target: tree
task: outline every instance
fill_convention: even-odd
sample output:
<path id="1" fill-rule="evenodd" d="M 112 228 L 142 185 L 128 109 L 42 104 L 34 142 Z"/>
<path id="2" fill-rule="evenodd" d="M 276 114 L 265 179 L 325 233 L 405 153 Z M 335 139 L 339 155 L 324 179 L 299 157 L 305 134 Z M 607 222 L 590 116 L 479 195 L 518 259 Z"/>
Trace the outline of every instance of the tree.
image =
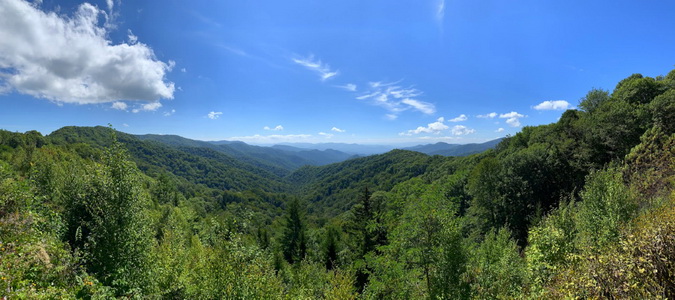
<path id="1" fill-rule="evenodd" d="M 339 233 L 338 229 L 333 226 L 327 226 L 326 233 L 324 243 L 324 260 L 325 266 L 327 270 L 331 270 L 337 266 L 338 258 L 338 245 Z"/>
<path id="2" fill-rule="evenodd" d="M 84 244 L 85 259 L 89 270 L 104 284 L 115 287 L 118 295 L 150 290 L 151 268 L 150 248 L 153 243 L 145 210 L 149 200 L 148 194 L 142 191 L 138 171 L 128 157 L 122 145 L 113 137 L 113 143 L 105 152 L 102 163 L 93 166 L 87 192 L 88 196 L 83 200 L 84 212 L 79 232 Z M 82 237 L 83 232 L 88 234 Z"/>
<path id="3" fill-rule="evenodd" d="M 675 133 L 675 87 L 656 97 L 650 104 L 651 111 L 653 118 L 654 124 L 662 127 L 666 134 L 670 134 Z"/>
<path id="4" fill-rule="evenodd" d="M 288 205 L 285 219 L 286 221 L 286 226 L 283 233 L 282 244 L 284 258 L 291 264 L 298 262 L 304 259 L 307 250 L 305 230 L 304 214 L 303 214 L 299 200 L 297 198 L 292 200 Z"/>
<path id="5" fill-rule="evenodd" d="M 586 95 L 586 96 L 581 99 L 578 107 L 582 110 L 592 114 L 602 104 L 610 99 L 609 92 L 605 90 L 593 88 Z"/>
<path id="6" fill-rule="evenodd" d="M 649 77 L 644 77 L 640 74 L 634 74 L 629 77 L 621 81 L 616 87 L 612 94 L 612 98 L 632 104 L 644 104 L 648 103 L 657 96 L 665 91 L 666 86 L 661 82 L 657 81 L 653 78 Z"/>

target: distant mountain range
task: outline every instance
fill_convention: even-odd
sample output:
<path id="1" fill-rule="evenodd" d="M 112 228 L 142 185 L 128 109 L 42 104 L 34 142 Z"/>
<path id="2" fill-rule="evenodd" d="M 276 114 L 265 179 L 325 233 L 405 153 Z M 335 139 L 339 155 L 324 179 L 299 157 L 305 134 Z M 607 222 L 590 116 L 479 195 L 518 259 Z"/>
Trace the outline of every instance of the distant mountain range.
<path id="1" fill-rule="evenodd" d="M 334 150 L 355 155 L 364 156 L 384 153 L 394 149 L 397 147 L 384 145 L 366 145 L 360 144 L 338 143 L 318 143 L 314 144 L 310 143 L 281 143 L 283 144 L 271 145 L 272 148 L 288 150 L 289 151 L 293 151 L 313 149 L 318 150 Z"/>
<path id="2" fill-rule="evenodd" d="M 187 147 L 208 148 L 228 155 L 245 162 L 264 168 L 267 166 L 278 166 L 288 170 L 294 170 L 305 165 L 310 165 L 319 166 L 343 161 L 351 158 L 358 157 L 353 154 L 343 152 L 330 149 L 305 149 L 289 147 L 284 148 L 266 147 L 250 145 L 239 141 L 222 141 L 210 142 L 187 139 L 176 135 L 165 135 L 148 134 L 144 135 L 136 135 L 136 137 L 142 140 L 159 142 L 170 146 L 182 148 Z"/>
<path id="3" fill-rule="evenodd" d="M 461 144 L 450 144 L 442 142 L 434 144 L 420 145 L 411 147 L 403 148 L 405 150 L 415 151 L 431 155 L 454 156 L 464 156 L 482 152 L 493 148 L 504 139 L 500 138 L 483 143 Z"/>

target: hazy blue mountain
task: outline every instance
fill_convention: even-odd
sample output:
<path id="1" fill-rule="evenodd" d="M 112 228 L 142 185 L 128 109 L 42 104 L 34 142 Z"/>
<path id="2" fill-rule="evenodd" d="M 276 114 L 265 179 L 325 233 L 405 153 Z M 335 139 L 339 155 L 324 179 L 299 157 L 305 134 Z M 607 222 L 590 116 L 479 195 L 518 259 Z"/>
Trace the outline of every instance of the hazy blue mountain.
<path id="1" fill-rule="evenodd" d="M 396 148 L 395 146 L 383 145 L 365 145 L 361 144 L 339 143 L 283 143 L 281 144 L 273 145 L 272 148 L 283 149 L 293 151 L 293 149 L 303 149 L 305 150 L 310 149 L 321 150 L 321 151 L 330 149 L 354 155 L 365 156 L 367 155 L 380 154 L 390 151 Z"/>
<path id="2" fill-rule="evenodd" d="M 483 143 L 461 144 L 450 144 L 442 142 L 433 144 L 421 145 L 404 148 L 404 150 L 416 151 L 430 155 L 457 156 L 464 156 L 482 152 L 493 148 L 503 140 L 500 138 Z"/>
<path id="3" fill-rule="evenodd" d="M 234 157 L 238 159 L 251 164 L 274 172 L 280 175 L 275 169 L 279 168 L 289 171 L 295 170 L 305 165 L 312 165 L 317 166 L 340 162 L 353 157 L 353 155 L 335 150 L 327 150 L 305 149 L 298 148 L 291 150 L 251 145 L 238 141 L 220 141 L 210 142 L 193 140 L 174 135 L 162 135 L 149 134 L 145 135 L 136 135 L 140 140 L 152 140 L 176 147 L 198 147 L 211 149 Z"/>

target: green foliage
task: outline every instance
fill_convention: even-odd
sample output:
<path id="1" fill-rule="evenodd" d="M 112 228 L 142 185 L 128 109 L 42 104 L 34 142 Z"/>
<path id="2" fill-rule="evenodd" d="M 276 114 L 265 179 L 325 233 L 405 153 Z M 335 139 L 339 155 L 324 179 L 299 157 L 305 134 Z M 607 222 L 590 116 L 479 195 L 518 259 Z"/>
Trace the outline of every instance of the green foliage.
<path id="1" fill-rule="evenodd" d="M 621 226 L 635 215 L 637 207 L 635 199 L 623 182 L 621 173 L 614 169 L 595 172 L 589 175 L 586 186 L 581 193 L 582 200 L 579 204 L 579 210 L 575 216 L 578 232 L 578 246 L 585 251 L 593 252 L 618 241 Z"/>
<path id="2" fill-rule="evenodd" d="M 605 90 L 594 88 L 586 94 L 586 96 L 581 99 L 579 104 L 579 108 L 584 111 L 591 114 L 595 112 L 602 104 L 610 100 L 609 92 Z"/>
<path id="3" fill-rule="evenodd" d="M 653 120 L 654 124 L 661 127 L 666 133 L 670 134 L 675 133 L 675 80 L 673 80 L 673 87 L 664 93 L 656 97 L 650 104 L 650 109 L 653 116 Z"/>
<path id="4" fill-rule="evenodd" d="M 675 149 L 675 133 L 670 132 L 670 137 L 659 124 L 645 132 L 641 138 L 641 142 L 637 147 L 633 148 L 625 160 L 624 177 L 638 193 L 647 198 L 651 198 L 655 196 L 659 193 L 670 191 L 675 184 Z"/>
<path id="5" fill-rule="evenodd" d="M 526 278 L 525 264 L 523 259 L 519 256 L 519 249 L 515 242 L 510 237 L 510 232 L 506 229 L 501 229 L 498 231 L 490 231 L 485 237 L 485 239 L 477 248 L 472 251 L 467 264 L 466 280 L 470 286 L 472 298 L 481 299 L 507 299 L 516 297 L 523 292 L 523 288 Z"/>
<path id="6" fill-rule="evenodd" d="M 576 209 L 575 202 L 562 202 L 559 207 L 553 211 L 538 225 L 531 228 L 529 234 L 528 240 L 529 244 L 525 252 L 527 263 L 527 267 L 531 293 L 536 298 L 543 297 L 544 289 L 549 283 L 553 276 L 569 265 L 569 257 L 578 251 L 575 241 L 577 233 L 575 221 L 575 215 Z"/>
<path id="7" fill-rule="evenodd" d="M 644 77 L 640 74 L 634 74 L 619 83 L 612 94 L 612 98 L 632 104 L 644 104 L 648 103 L 657 96 L 665 91 L 665 86 L 660 81 L 656 81 L 654 78 L 648 77 Z"/>
<path id="8" fill-rule="evenodd" d="M 88 186 L 87 195 L 82 204 L 84 214 L 80 220 L 79 237 L 85 242 L 82 250 L 87 267 L 102 283 L 115 287 L 119 294 L 136 293 L 146 293 L 152 290 L 151 279 L 151 251 L 152 242 L 145 210 L 148 204 L 148 196 L 140 187 L 140 176 L 132 163 L 128 161 L 125 151 L 119 143 L 115 142 L 105 153 L 102 164 L 96 164 L 88 172 L 90 176 Z"/>
<path id="9" fill-rule="evenodd" d="M 629 299 L 670 299 L 675 296 L 675 264 L 672 258 L 675 257 L 675 193 L 670 195 L 665 204 L 652 209 L 634 220 L 631 226 L 622 230 L 619 241 L 596 253 L 586 253 L 572 256 L 573 263 L 569 267 L 559 271 L 549 288 L 547 297 L 564 298 L 590 298 Z"/>

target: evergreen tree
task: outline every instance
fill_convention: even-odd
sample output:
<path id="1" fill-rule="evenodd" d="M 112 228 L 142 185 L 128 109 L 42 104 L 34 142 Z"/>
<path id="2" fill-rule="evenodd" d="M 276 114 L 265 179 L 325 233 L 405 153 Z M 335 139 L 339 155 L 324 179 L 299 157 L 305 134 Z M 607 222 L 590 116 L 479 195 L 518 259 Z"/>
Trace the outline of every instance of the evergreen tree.
<path id="1" fill-rule="evenodd" d="M 301 261 L 305 256 L 307 247 L 306 243 L 304 215 L 301 210 L 301 206 L 298 199 L 293 199 L 288 206 L 286 216 L 286 224 L 282 241 L 283 253 L 285 259 L 292 264 Z"/>
<path id="2" fill-rule="evenodd" d="M 329 226 L 326 231 L 326 236 L 324 242 L 324 259 L 325 265 L 327 270 L 331 270 L 336 267 L 338 258 L 338 247 L 337 245 L 339 237 L 339 233 L 337 229 L 333 226 Z"/>

